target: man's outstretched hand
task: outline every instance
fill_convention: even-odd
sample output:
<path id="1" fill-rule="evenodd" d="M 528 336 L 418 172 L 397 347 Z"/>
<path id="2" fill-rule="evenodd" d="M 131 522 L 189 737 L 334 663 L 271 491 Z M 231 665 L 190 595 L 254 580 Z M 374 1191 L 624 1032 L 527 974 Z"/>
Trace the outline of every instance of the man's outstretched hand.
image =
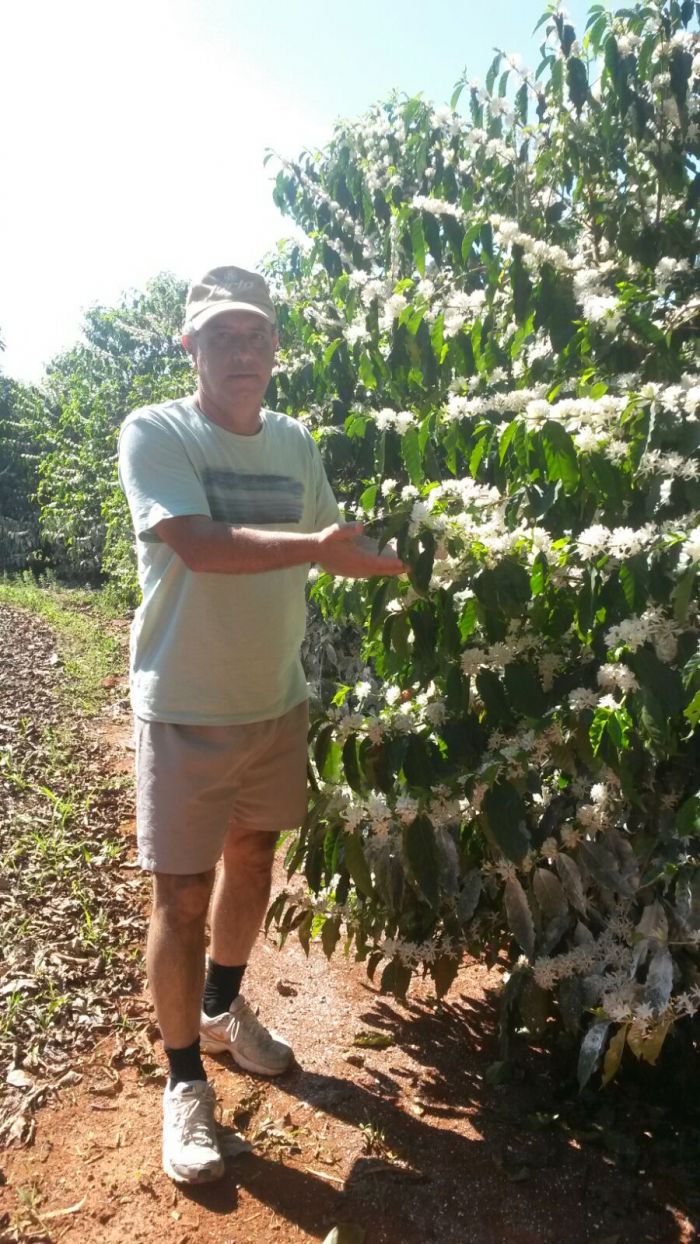
<path id="1" fill-rule="evenodd" d="M 376 542 L 363 535 L 362 524 L 336 524 L 318 532 L 318 552 L 316 560 L 322 569 L 332 574 L 352 578 L 368 578 L 374 576 L 396 576 L 406 572 L 407 568 L 388 545 L 379 553 Z"/>

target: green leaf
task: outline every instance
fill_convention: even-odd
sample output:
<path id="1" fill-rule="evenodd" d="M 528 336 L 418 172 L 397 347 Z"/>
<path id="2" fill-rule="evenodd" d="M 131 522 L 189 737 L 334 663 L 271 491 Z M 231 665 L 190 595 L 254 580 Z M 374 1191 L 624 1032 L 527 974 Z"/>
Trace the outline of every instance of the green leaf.
<path id="1" fill-rule="evenodd" d="M 641 689 L 649 691 L 669 717 L 682 713 L 686 699 L 680 672 L 660 660 L 652 648 L 646 645 L 631 653 L 627 653 L 626 660 L 637 678 Z"/>
<path id="2" fill-rule="evenodd" d="M 359 375 L 363 385 L 368 389 L 373 390 L 377 387 L 377 379 L 371 358 L 367 352 L 363 352 L 360 358 L 359 367 Z"/>
<path id="3" fill-rule="evenodd" d="M 388 1033 L 378 1030 L 360 1030 L 353 1038 L 353 1045 L 361 1048 L 376 1049 L 380 1050 L 389 1048 L 395 1044 L 394 1038 Z"/>
<path id="4" fill-rule="evenodd" d="M 549 919 L 559 916 L 568 914 L 569 906 L 562 885 L 553 872 L 544 868 L 537 868 L 534 873 L 533 884 L 535 897 L 540 908 L 545 917 Z"/>
<path id="5" fill-rule="evenodd" d="M 311 933 L 313 920 L 313 912 L 309 910 L 302 915 L 296 926 L 297 936 L 307 958 L 309 954 Z"/>
<path id="6" fill-rule="evenodd" d="M 546 586 L 548 575 L 548 564 L 546 556 L 542 553 L 538 553 L 535 557 L 532 566 L 530 576 L 531 591 L 533 596 L 541 595 L 544 591 Z"/>
<path id="7" fill-rule="evenodd" d="M 413 253 L 417 268 L 422 278 L 425 276 L 426 242 L 422 221 L 420 215 L 416 215 L 413 219 L 411 225 L 411 238 Z"/>
<path id="8" fill-rule="evenodd" d="M 428 740 L 417 734 L 410 734 L 407 740 L 406 751 L 403 763 L 404 775 L 409 786 L 416 789 L 430 789 L 435 778 L 432 752 Z"/>
<path id="9" fill-rule="evenodd" d="M 691 701 L 684 710 L 684 715 L 693 727 L 697 727 L 700 722 L 700 691 L 696 692 Z"/>
<path id="10" fill-rule="evenodd" d="M 469 470 L 472 477 L 476 478 L 480 466 L 490 446 L 492 437 L 490 429 L 478 438 L 474 446 L 469 459 Z"/>
<path id="11" fill-rule="evenodd" d="M 327 723 L 320 728 L 313 745 L 314 757 L 319 773 L 323 773 L 325 762 L 329 752 L 333 739 L 334 727 L 332 723 Z"/>
<path id="12" fill-rule="evenodd" d="M 423 531 L 418 539 L 422 547 L 420 553 L 409 561 L 409 577 L 413 586 L 421 595 L 425 595 L 428 591 L 433 570 L 435 550 L 435 539 L 431 531 Z"/>
<path id="13" fill-rule="evenodd" d="M 484 569 L 474 580 L 473 587 L 476 596 L 486 607 L 495 611 L 501 611 L 510 617 L 521 616 L 524 606 L 529 602 L 531 595 L 530 577 L 524 566 L 510 558 L 504 558 L 496 567 Z"/>
<path id="14" fill-rule="evenodd" d="M 373 484 L 363 491 L 359 498 L 360 504 L 365 512 L 370 511 L 374 507 L 379 489 L 378 484 Z"/>
<path id="15" fill-rule="evenodd" d="M 505 685 L 508 696 L 513 707 L 518 714 L 527 717 L 542 717 L 546 711 L 547 703 L 541 684 L 539 676 L 532 664 L 524 660 L 510 663 L 506 666 L 504 676 Z"/>
<path id="16" fill-rule="evenodd" d="M 502 465 L 510 445 L 519 426 L 517 420 L 512 420 L 505 428 L 499 440 L 499 461 Z"/>
<path id="17" fill-rule="evenodd" d="M 676 824 L 677 832 L 683 837 L 696 836 L 700 835 L 700 793 L 695 793 L 688 798 L 678 809 L 676 813 Z"/>
<path id="18" fill-rule="evenodd" d="M 525 892 L 519 880 L 515 877 L 509 877 L 505 883 L 504 899 L 509 928 L 528 958 L 532 959 L 534 955 L 535 939 L 534 923 Z"/>
<path id="19" fill-rule="evenodd" d="M 478 672 L 476 676 L 477 691 L 485 706 L 487 723 L 490 727 L 495 728 L 512 722 L 512 715 L 510 707 L 503 685 L 495 671 L 488 669 L 483 669 Z"/>
<path id="20" fill-rule="evenodd" d="M 578 57 L 570 56 L 567 65 L 567 79 L 569 96 L 579 116 L 589 96 L 588 74 L 585 64 Z"/>
<path id="21" fill-rule="evenodd" d="M 583 886 L 582 876 L 575 860 L 561 851 L 556 857 L 555 866 L 559 875 L 565 894 L 572 905 L 582 916 L 586 911 L 586 903 Z"/>
<path id="22" fill-rule="evenodd" d="M 578 1080 L 580 1089 L 583 1089 L 600 1062 L 610 1026 L 610 1021 L 596 1022 L 589 1028 L 584 1037 L 580 1048 L 578 1062 Z"/>
<path id="23" fill-rule="evenodd" d="M 523 126 L 527 125 L 528 113 L 529 89 L 527 83 L 524 82 L 515 94 L 515 115 Z"/>
<path id="24" fill-rule="evenodd" d="M 429 818 L 422 813 L 410 824 L 403 827 L 403 848 L 412 881 L 432 908 L 437 909 L 440 900 L 439 881 L 439 857 L 434 828 Z"/>
<path id="25" fill-rule="evenodd" d="M 540 1037 L 545 1032 L 550 1011 L 550 996 L 548 991 L 540 987 L 532 977 L 526 980 L 518 1001 L 518 1006 L 522 1023 L 527 1032 L 534 1038 Z"/>
<path id="26" fill-rule="evenodd" d="M 657 1016 L 663 1014 L 667 1009 L 672 990 L 674 969 L 674 962 L 668 947 L 659 945 L 655 949 L 650 962 L 647 974 L 644 997 L 646 1002 L 650 1005 Z"/>
<path id="27" fill-rule="evenodd" d="M 459 893 L 456 900 L 456 911 L 459 922 L 463 927 L 470 922 L 477 908 L 482 889 L 481 869 L 475 868 L 467 873 L 463 879 Z"/>
<path id="28" fill-rule="evenodd" d="M 343 342 L 343 337 L 338 337 L 329 344 L 323 354 L 323 361 L 324 365 L 328 366 L 336 352 Z"/>
<path id="29" fill-rule="evenodd" d="M 393 585 L 392 580 L 385 579 L 379 581 L 377 585 L 373 588 L 368 633 L 370 637 L 376 634 L 382 625 L 384 620 L 387 600 L 389 593 L 392 589 Z"/>
<path id="30" fill-rule="evenodd" d="M 327 1236 L 322 1244 L 364 1244 L 366 1237 L 366 1233 L 365 1228 L 357 1224 L 345 1223 L 340 1223 Z"/>
<path id="31" fill-rule="evenodd" d="M 629 1026 L 627 1038 L 627 1044 L 637 1058 L 645 1061 L 653 1067 L 657 1061 L 667 1035 L 674 1022 L 674 1018 L 670 1017 L 654 1026 L 647 1036 L 646 1029 L 640 1029 L 635 1023 Z"/>
<path id="32" fill-rule="evenodd" d="M 523 252 L 521 247 L 513 246 L 513 257 L 510 267 L 510 277 L 513 299 L 514 315 L 517 323 L 521 325 L 528 320 L 531 313 L 530 308 L 532 285 L 527 269 L 523 262 Z"/>
<path id="33" fill-rule="evenodd" d="M 456 85 L 450 100 L 450 107 L 452 111 L 455 111 L 460 98 L 466 84 L 467 83 L 463 80 L 456 84 Z"/>
<path id="34" fill-rule="evenodd" d="M 485 83 L 487 92 L 491 95 L 502 61 L 502 56 L 499 52 L 495 57 L 488 71 L 487 71 Z"/>
<path id="35" fill-rule="evenodd" d="M 575 447 L 571 437 L 562 424 L 549 420 L 544 425 L 540 433 L 543 447 L 548 479 L 554 482 L 560 481 L 566 493 L 574 492 L 578 485 L 580 477 Z"/>
<path id="36" fill-rule="evenodd" d="M 615 1077 L 619 1068 L 627 1037 L 628 1025 L 623 1023 L 610 1041 L 605 1057 L 602 1078 L 602 1086 L 606 1087 Z"/>
<path id="37" fill-rule="evenodd" d="M 373 896 L 373 887 L 371 875 L 364 853 L 361 841 L 357 833 L 345 834 L 342 841 L 343 845 L 343 857 L 345 866 L 352 879 L 360 892 L 367 897 Z"/>
<path id="38" fill-rule="evenodd" d="M 321 941 L 323 950 L 326 958 L 330 960 L 340 936 L 340 917 L 331 917 L 324 922 L 321 932 Z"/>
<path id="39" fill-rule="evenodd" d="M 423 473 L 422 458 L 419 440 L 419 429 L 415 426 L 410 426 L 401 439 L 401 455 L 411 483 L 419 487 L 423 482 Z"/>
<path id="40" fill-rule="evenodd" d="M 530 838 L 526 828 L 524 804 L 521 797 L 508 781 L 501 781 L 485 793 L 483 806 L 490 835 L 506 857 L 517 864 L 526 856 L 530 843 Z"/>
<path id="41" fill-rule="evenodd" d="M 632 898 L 632 891 L 629 882 L 621 875 L 616 858 L 603 842 L 598 841 L 592 842 L 583 841 L 579 847 L 581 860 L 593 880 L 603 892 L 610 891 Z"/>
<path id="42" fill-rule="evenodd" d="M 409 617 L 404 613 L 390 615 L 386 621 L 383 632 L 383 640 L 385 647 L 390 648 L 394 651 L 399 661 L 402 665 L 406 663 L 410 654 L 409 638 L 410 626 Z"/>
<path id="43" fill-rule="evenodd" d="M 693 563 L 681 576 L 672 593 L 675 620 L 681 624 L 685 622 L 693 595 L 697 570 L 697 566 Z"/>
<path id="44" fill-rule="evenodd" d="M 363 788 L 363 782 L 358 760 L 357 745 L 357 735 L 351 734 L 345 741 L 342 750 L 342 756 L 343 764 L 348 784 L 352 790 L 358 793 L 362 792 Z"/>

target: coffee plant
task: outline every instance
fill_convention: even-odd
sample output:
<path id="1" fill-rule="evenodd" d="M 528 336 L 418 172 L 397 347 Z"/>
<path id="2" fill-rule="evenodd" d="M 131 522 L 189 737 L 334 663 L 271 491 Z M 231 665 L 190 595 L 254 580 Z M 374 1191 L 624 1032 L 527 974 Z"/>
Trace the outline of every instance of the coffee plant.
<path id="1" fill-rule="evenodd" d="M 94 307 L 86 314 L 83 326 L 84 341 L 52 361 L 41 386 L 23 391 L 22 406 L 23 424 L 35 448 L 35 494 L 38 503 L 43 564 L 65 578 L 96 581 L 108 574 L 115 595 L 127 604 L 137 600 L 136 569 L 128 510 L 117 483 L 115 458 L 118 432 L 126 413 L 135 407 L 180 395 L 192 389 L 192 372 L 180 342 L 186 287 L 185 281 L 163 273 L 148 284 L 144 291 L 125 295 L 117 307 Z"/>
<path id="2" fill-rule="evenodd" d="M 441 997 L 453 982 L 465 950 L 493 962 L 508 947 L 504 1014 L 535 1037 L 553 1023 L 581 1038 L 578 1071 L 583 1086 L 603 1060 L 604 1083 L 615 1075 L 625 1051 L 654 1064 L 668 1033 L 700 1009 L 700 806 L 696 728 L 700 712 L 696 579 L 700 545 L 697 227 L 700 192 L 700 53 L 697 4 L 653 1 L 613 12 L 595 3 L 581 38 L 558 10 L 544 15 L 541 65 L 532 73 L 516 55 L 498 53 L 483 86 L 462 80 L 447 108 L 436 111 L 421 99 L 393 99 L 354 123 L 341 123 L 326 151 L 279 163 L 274 198 L 297 226 L 297 240 L 281 246 L 268 267 L 281 311 L 282 350 L 270 402 L 311 426 L 348 518 L 361 519 L 380 544 L 395 540 L 409 570 L 403 580 L 339 581 L 317 573 L 311 595 L 329 622 L 356 625 L 359 676 L 326 675 L 312 728 L 313 796 L 307 823 L 288 844 L 289 883 L 270 908 L 269 923 L 331 952 L 343 940 L 387 990 L 403 997 L 416 970 L 428 973 Z"/>

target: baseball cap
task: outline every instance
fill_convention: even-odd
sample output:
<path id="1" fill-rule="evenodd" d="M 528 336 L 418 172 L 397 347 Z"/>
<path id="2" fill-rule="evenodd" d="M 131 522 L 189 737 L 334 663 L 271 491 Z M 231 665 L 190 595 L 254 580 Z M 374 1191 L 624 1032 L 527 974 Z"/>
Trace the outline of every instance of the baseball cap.
<path id="1" fill-rule="evenodd" d="M 276 315 L 267 284 L 261 275 L 235 266 L 213 268 L 203 276 L 200 281 L 191 285 L 186 299 L 185 328 L 198 329 L 211 319 L 222 312 L 239 310 L 260 314 L 274 327 L 276 323 Z"/>

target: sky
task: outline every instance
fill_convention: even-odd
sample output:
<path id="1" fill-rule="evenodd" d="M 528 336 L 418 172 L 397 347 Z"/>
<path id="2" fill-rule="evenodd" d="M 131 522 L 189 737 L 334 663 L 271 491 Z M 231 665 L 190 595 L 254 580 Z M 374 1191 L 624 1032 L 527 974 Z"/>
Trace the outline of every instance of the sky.
<path id="1" fill-rule="evenodd" d="M 254 267 L 289 229 L 271 201 L 274 166 L 263 166 L 267 149 L 292 157 L 305 148 L 319 148 L 330 138 L 335 119 L 357 117 L 394 89 L 444 105 L 461 73 L 483 80 L 496 47 L 521 54 L 536 69 L 542 33 L 531 37 L 546 0 L 346 0 L 64 0 L 3 1 L 0 59 L 0 335 L 6 346 L 0 365 L 5 374 L 27 381 L 38 380 L 46 361 L 78 340 L 83 310 L 96 303 L 111 304 L 164 269 L 191 280 L 222 262 Z M 585 27 L 586 0 L 567 0 L 567 9 L 580 34 Z"/>

